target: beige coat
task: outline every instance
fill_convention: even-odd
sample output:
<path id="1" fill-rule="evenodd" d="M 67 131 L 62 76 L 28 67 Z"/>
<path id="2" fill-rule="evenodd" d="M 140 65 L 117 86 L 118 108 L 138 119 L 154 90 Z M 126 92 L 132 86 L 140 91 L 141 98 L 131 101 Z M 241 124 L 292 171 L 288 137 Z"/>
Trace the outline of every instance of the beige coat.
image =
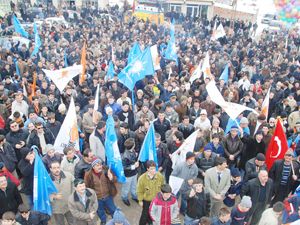
<path id="1" fill-rule="evenodd" d="M 69 198 L 68 203 L 69 209 L 74 218 L 74 224 L 79 225 L 97 225 L 97 221 L 98 215 L 97 217 L 98 202 L 97 197 L 95 193 L 92 189 L 87 188 L 86 191 L 86 195 L 87 199 L 86 208 L 84 206 L 80 201 L 78 196 L 75 191 Z M 96 213 L 95 217 L 91 221 L 89 213 L 94 212 Z"/>
<path id="2" fill-rule="evenodd" d="M 278 218 L 278 217 L 273 210 L 273 208 L 269 208 L 265 210 L 262 215 L 258 225 L 276 225 L 283 224 L 280 222 L 282 222 L 281 218 Z"/>
<path id="3" fill-rule="evenodd" d="M 62 171 L 61 175 L 61 179 L 60 182 L 56 180 L 54 180 L 54 184 L 56 187 L 58 191 L 58 193 L 62 194 L 63 198 L 59 200 L 57 199 L 50 198 L 53 212 L 53 214 L 64 214 L 69 211 L 68 205 L 68 201 L 69 197 L 73 192 L 73 187 L 74 177 L 71 173 Z"/>

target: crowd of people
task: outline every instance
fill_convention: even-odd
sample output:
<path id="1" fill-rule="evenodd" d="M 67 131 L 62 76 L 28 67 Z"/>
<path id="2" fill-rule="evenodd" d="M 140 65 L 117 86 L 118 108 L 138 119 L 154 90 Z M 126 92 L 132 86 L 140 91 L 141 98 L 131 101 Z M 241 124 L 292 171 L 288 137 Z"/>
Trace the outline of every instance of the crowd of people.
<path id="1" fill-rule="evenodd" d="M 201 18 L 181 18 L 182 23 L 176 25 L 175 32 L 177 46 L 178 64 L 160 57 L 160 70 L 136 83 L 133 93 L 118 81 L 118 73 L 126 66 L 128 54 L 134 42 L 138 42 L 142 49 L 157 43 L 159 53 L 169 41 L 169 28 L 164 24 L 156 24 L 131 18 L 124 23 L 125 12 L 115 8 L 108 11 L 122 19 L 114 21 L 99 16 L 99 11 L 88 8 L 81 10 L 80 16 L 70 21 L 67 14 L 63 14 L 70 23 L 68 29 L 62 25 L 49 26 L 45 23 L 38 27 L 42 43 L 37 56 L 29 57 L 34 48 L 34 29 L 28 29 L 30 42 L 29 47 L 19 42 L 0 47 L 1 72 L 0 77 L 0 214 L 2 224 L 40 225 L 47 224 L 91 225 L 96 224 L 129 225 L 126 208 L 138 203 L 142 208 L 139 224 L 172 225 L 211 225 L 268 225 L 283 224 L 283 220 L 288 223 L 300 220 L 300 197 L 293 195 L 300 182 L 299 158 L 300 152 L 300 95 L 300 33 L 295 29 L 275 33 L 264 31 L 254 39 L 257 25 L 248 21 L 230 20 L 215 16 L 212 20 Z M 33 210 L 34 162 L 37 154 L 32 149 L 36 147 L 58 191 L 50 197 L 53 214 L 50 216 Z M 109 112 L 113 115 L 126 181 L 118 191 L 116 176 L 106 164 L 105 147 L 106 120 Z M 69 82 L 63 92 L 59 91 L 53 82 L 46 77 L 42 69 L 57 70 L 69 65 L 80 64 L 82 46 L 87 41 L 87 68 L 84 82 L 80 83 L 78 76 Z M 80 142 L 80 150 L 71 145 L 65 148 L 62 155 L 55 150 L 54 143 L 64 120 L 72 97 L 75 101 Z M 242 104 L 253 109 L 258 113 L 244 111 L 237 119 L 237 124 L 229 125 L 229 117 L 224 110 L 213 102 L 207 92 L 206 86 L 213 78 L 225 101 Z M 277 160 L 269 170 L 266 165 L 266 154 L 277 120 L 281 121 L 290 145 L 283 158 Z M 155 143 L 157 151 L 157 162 L 150 160 L 145 163 L 139 162 L 138 157 L 151 122 L 155 128 Z M 171 156 L 197 128 L 198 132 L 195 147 L 186 154 L 185 161 L 172 167 Z M 207 51 L 210 55 L 211 77 L 200 77 L 191 83 L 189 78 L 197 66 L 205 57 Z M 214 23 L 222 23 L 227 36 L 214 41 L 210 40 Z M 175 196 L 169 183 L 171 176 L 185 180 Z M 2 33 L 7 34 L 12 23 L 10 14 L 0 20 Z M 262 113 L 262 103 L 270 87 L 268 117 Z M 108 62 L 112 58 L 116 73 L 113 79 L 107 79 Z M 100 85 L 99 110 L 94 113 L 95 95 L 98 84 Z M 225 65 L 229 65 L 229 81 L 219 79 Z M 123 205 L 120 209 L 113 201 L 119 191 Z M 22 16 L 27 17 L 26 12 L 22 12 Z"/>

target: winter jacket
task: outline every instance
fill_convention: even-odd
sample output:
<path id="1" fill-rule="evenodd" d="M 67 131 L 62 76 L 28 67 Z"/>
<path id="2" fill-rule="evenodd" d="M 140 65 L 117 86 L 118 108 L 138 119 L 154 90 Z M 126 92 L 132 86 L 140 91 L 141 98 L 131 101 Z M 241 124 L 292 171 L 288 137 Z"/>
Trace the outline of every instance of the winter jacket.
<path id="1" fill-rule="evenodd" d="M 74 224 L 79 225 L 97 225 L 97 214 L 91 221 L 89 213 L 93 212 L 97 212 L 98 206 L 98 202 L 97 197 L 94 191 L 94 190 L 87 188 L 86 191 L 86 204 L 85 206 L 82 204 L 76 191 L 70 196 L 69 197 L 68 202 L 68 206 L 70 211 L 74 218 Z"/>
<path id="2" fill-rule="evenodd" d="M 175 217 L 177 217 L 179 213 L 179 209 L 177 200 L 175 196 L 173 194 L 168 200 L 164 200 L 160 191 L 152 201 L 150 205 L 149 212 L 150 216 L 153 221 L 153 225 L 170 225 L 172 220 L 177 218 Z"/>
<path id="3" fill-rule="evenodd" d="M 95 156 L 98 158 L 100 158 L 104 163 L 105 161 L 105 151 L 104 144 L 102 143 L 100 135 L 96 129 L 95 129 L 90 136 L 89 139 L 90 148 Z"/>
<path id="4" fill-rule="evenodd" d="M 182 123 L 180 123 L 178 127 L 178 131 L 181 131 L 183 133 L 184 139 L 188 138 L 195 130 L 194 126 L 191 124 L 190 124 L 187 126 L 186 126 Z"/>
<path id="5" fill-rule="evenodd" d="M 161 187 L 164 183 L 164 177 L 161 173 L 157 172 L 153 178 L 151 180 L 147 172 L 146 172 L 140 176 L 138 180 L 137 188 L 137 192 L 138 200 L 141 201 L 146 200 L 144 201 L 149 201 L 149 202 L 153 200 L 157 194 L 161 189 Z"/>
<path id="6" fill-rule="evenodd" d="M 125 146 L 124 145 L 125 141 L 129 138 L 134 138 L 135 133 L 129 130 L 128 129 L 128 133 L 126 134 L 124 134 L 118 133 L 117 136 L 118 141 L 117 141 L 120 153 L 123 154 L 125 150 Z"/>
<path id="7" fill-rule="evenodd" d="M 53 177 L 55 176 L 50 175 L 53 182 L 58 191 L 58 193 L 62 194 L 62 199 L 54 199 L 50 197 L 52 209 L 52 212 L 55 214 L 64 214 L 68 212 L 69 210 L 68 205 L 68 201 L 69 197 L 73 192 L 73 188 L 74 176 L 71 174 L 67 172 L 61 171 L 60 178 L 60 180 L 57 180 Z"/>
<path id="8" fill-rule="evenodd" d="M 8 180 L 7 185 L 5 192 L 0 189 L 0 217 L 2 218 L 3 213 L 8 212 L 6 211 L 11 211 L 15 213 L 18 211 L 18 206 L 23 202 L 20 194 L 15 184 L 9 181 Z"/>
<path id="9" fill-rule="evenodd" d="M 18 144 L 21 142 L 19 141 L 24 141 L 26 146 L 26 142 L 28 135 L 29 137 L 29 132 L 24 129 L 21 129 L 16 132 L 14 132 L 10 131 L 6 136 L 6 141 L 11 144 L 11 145 L 15 150 L 16 156 L 18 160 L 18 162 L 21 158 L 21 153 L 20 149 L 16 149 L 16 144 Z"/>
<path id="10" fill-rule="evenodd" d="M 27 220 L 24 218 L 19 214 L 17 214 L 16 221 L 20 223 L 22 225 L 48 225 L 48 221 L 50 220 L 50 216 L 46 214 L 41 213 L 36 211 L 30 211 L 30 214 L 28 220 Z"/>
<path id="11" fill-rule="evenodd" d="M 125 115 L 126 115 L 126 111 L 125 113 L 123 110 L 119 112 L 118 115 L 119 120 L 123 122 L 127 122 L 130 130 L 133 130 L 134 126 L 134 115 L 132 111 L 130 109 L 127 113 L 127 117 Z M 127 119 L 127 121 L 126 121 L 126 117 Z"/>
<path id="12" fill-rule="evenodd" d="M 187 190 L 187 186 L 189 186 L 188 184 L 188 180 L 197 178 L 198 173 L 198 169 L 195 163 L 191 164 L 193 165 L 188 165 L 187 162 L 183 162 L 176 164 L 176 165 L 171 175 L 177 177 L 184 179 L 184 181 L 181 187 L 181 190 Z"/>
<path id="13" fill-rule="evenodd" d="M 258 224 L 259 225 L 272 225 L 279 224 L 279 218 L 278 218 L 279 216 L 274 212 L 273 208 L 269 208 L 267 209 L 263 212 L 260 220 Z"/>
<path id="14" fill-rule="evenodd" d="M 16 165 L 18 161 L 14 150 L 12 146 L 8 143 L 4 143 L 2 147 L 0 149 L 0 162 L 3 162 L 6 168 L 11 172 L 12 172 L 16 169 Z"/>
<path id="15" fill-rule="evenodd" d="M 61 123 L 59 121 L 55 121 L 54 123 L 47 122 L 47 123 L 45 127 L 51 131 L 54 137 L 55 138 L 56 138 L 58 134 L 61 127 Z"/>
<path id="16" fill-rule="evenodd" d="M 245 195 L 249 196 L 251 197 L 252 205 L 252 209 L 254 212 L 257 202 L 258 204 L 259 198 L 259 197 L 262 187 L 260 182 L 258 178 L 253 178 L 255 179 L 250 180 L 246 183 L 243 186 L 241 192 L 241 198 Z M 265 201 L 262 203 L 265 205 L 269 204 L 273 195 L 273 180 L 269 178 L 266 184 L 266 192 Z"/>
<path id="17" fill-rule="evenodd" d="M 265 154 L 265 144 L 263 141 L 263 139 L 259 144 L 256 139 L 257 138 L 253 138 L 247 135 L 241 139 L 243 143 L 243 149 L 241 153 L 241 157 L 240 161 L 239 166 L 241 169 L 245 169 L 245 165 L 248 160 L 254 157 L 259 153 Z"/>
<path id="18" fill-rule="evenodd" d="M 163 143 L 160 143 L 159 146 L 156 146 L 157 154 L 157 158 L 158 168 L 161 167 L 164 169 L 161 172 L 165 170 L 167 166 L 169 158 L 169 153 L 167 145 Z"/>
<path id="19" fill-rule="evenodd" d="M 281 182 L 283 169 L 284 164 L 284 160 L 283 159 L 279 159 L 274 162 L 269 172 L 269 176 L 273 181 L 274 192 L 276 193 L 277 192 Z M 286 187 L 288 190 L 287 194 L 288 193 L 291 191 L 292 191 L 293 187 L 294 186 L 296 181 L 295 182 L 292 178 L 293 173 L 291 168 L 290 166 L 290 171 L 287 182 Z M 293 161 L 293 165 L 294 171 L 296 176 L 299 177 L 299 165 L 297 162 Z"/>
<path id="20" fill-rule="evenodd" d="M 253 158 L 251 159 L 246 162 L 245 171 L 245 175 L 244 180 L 245 182 L 252 179 L 257 177 L 258 176 L 258 172 L 256 170 L 257 165 L 255 163 L 255 158 Z M 267 170 L 267 169 L 266 165 L 263 165 L 263 166 L 258 169 L 260 170 Z"/>
<path id="21" fill-rule="evenodd" d="M 136 175 L 137 173 L 137 167 L 136 169 L 134 165 L 137 161 L 137 155 L 133 148 L 132 151 L 128 150 L 125 150 L 124 154 L 122 154 L 122 162 L 124 170 L 124 173 L 126 177 L 131 177 Z"/>
<path id="22" fill-rule="evenodd" d="M 200 193 L 195 192 L 197 193 L 192 197 L 189 197 L 190 193 L 190 189 L 186 194 L 187 198 L 187 213 L 186 211 L 187 216 L 188 216 L 194 219 L 199 219 L 204 216 L 207 216 L 209 211 L 208 202 L 209 204 L 209 198 L 207 198 L 205 192 L 203 191 Z"/>
<path id="23" fill-rule="evenodd" d="M 18 164 L 18 167 L 20 171 L 23 176 L 22 183 L 22 187 L 21 192 L 27 195 L 33 195 L 33 186 L 34 168 L 34 161 L 32 164 L 27 160 L 25 158 L 30 151 L 30 149 L 26 148 L 25 148 L 21 150 L 22 158 Z"/>
<path id="24" fill-rule="evenodd" d="M 34 131 L 32 131 L 29 137 L 28 143 L 27 146 L 29 147 L 33 147 L 31 146 L 35 145 L 40 149 L 41 153 L 42 151 L 39 138 L 37 133 L 34 129 Z M 46 144 L 54 144 L 55 139 L 53 135 L 50 130 L 49 130 L 46 128 L 44 128 L 44 135 Z"/>
<path id="25" fill-rule="evenodd" d="M 171 129 L 171 125 L 169 121 L 170 120 L 164 119 L 162 122 L 158 119 L 157 118 L 154 122 L 154 125 L 155 131 L 161 135 L 161 140 L 164 141 L 165 141 L 165 135 L 166 131 Z"/>
<path id="26" fill-rule="evenodd" d="M 67 157 L 65 155 L 63 158 L 61 162 L 61 170 L 66 171 L 64 172 L 68 172 L 70 173 L 74 176 L 75 171 L 75 167 L 76 165 L 80 160 L 80 158 L 76 155 L 74 155 L 74 157 L 72 161 L 68 161 Z"/>
<path id="27" fill-rule="evenodd" d="M 233 164 L 237 162 L 237 158 L 239 157 L 241 153 L 243 148 L 243 144 L 239 137 L 237 136 L 236 135 L 233 139 L 231 136 L 231 134 L 228 134 L 225 138 L 223 142 L 224 149 L 225 153 L 225 158 L 228 160 L 230 155 L 234 155 L 234 161 L 229 161 L 229 164 Z"/>
<path id="28" fill-rule="evenodd" d="M 203 153 L 199 154 L 195 161 L 196 161 L 196 164 L 199 170 L 199 174 L 203 174 L 201 173 L 206 171 L 206 170 L 215 166 L 215 162 L 216 154 L 212 152 L 210 157 L 208 159 L 204 157 L 204 154 Z"/>
<path id="29" fill-rule="evenodd" d="M 85 159 L 81 159 L 76 165 L 75 167 L 74 176 L 76 178 L 84 179 L 84 176 L 87 171 L 91 170 L 91 164 L 86 163 L 84 160 Z"/>

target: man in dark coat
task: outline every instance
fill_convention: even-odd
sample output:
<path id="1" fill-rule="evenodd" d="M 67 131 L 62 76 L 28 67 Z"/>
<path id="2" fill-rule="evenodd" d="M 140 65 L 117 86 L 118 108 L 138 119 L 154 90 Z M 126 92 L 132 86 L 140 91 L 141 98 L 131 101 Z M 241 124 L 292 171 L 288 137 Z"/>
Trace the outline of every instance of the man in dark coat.
<path id="1" fill-rule="evenodd" d="M 285 154 L 283 159 L 279 159 L 275 161 L 270 170 L 269 174 L 270 178 L 272 178 L 274 182 L 274 189 L 275 195 L 272 201 L 272 205 L 278 201 L 283 201 L 294 188 L 295 183 L 299 177 L 299 164 L 295 161 L 293 161 L 293 154 L 294 154 L 292 149 L 289 149 Z"/>
<path id="2" fill-rule="evenodd" d="M 11 121 L 9 127 L 10 125 L 10 131 L 7 133 L 6 137 L 6 141 L 11 144 L 15 151 L 18 162 L 19 161 L 21 160 L 21 149 L 26 146 L 26 141 L 29 134 L 25 129 L 22 129 L 20 128 L 18 123 L 14 121 Z"/>
<path id="3" fill-rule="evenodd" d="M 18 208 L 19 213 L 17 214 L 16 221 L 22 225 L 48 225 L 48 221 L 50 220 L 50 216 L 46 214 L 41 213 L 36 211 L 32 211 L 31 212 L 30 207 L 24 204 L 20 204 Z"/>
<path id="4" fill-rule="evenodd" d="M 28 148 L 25 148 L 21 150 L 21 153 L 22 157 L 19 163 L 18 162 L 18 167 L 23 177 L 22 182 L 22 187 L 21 191 L 26 197 L 29 205 L 32 206 L 33 204 L 33 186 L 34 168 L 35 152 Z"/>
<path id="5" fill-rule="evenodd" d="M 128 102 L 126 101 L 125 100 L 122 104 L 122 112 L 121 110 L 118 114 L 118 117 L 121 122 L 125 122 L 128 123 L 129 129 L 131 130 L 135 130 L 133 129 L 134 127 L 134 115 L 132 111 L 131 109 L 130 111 L 130 107 Z"/>
<path id="6" fill-rule="evenodd" d="M 15 171 L 18 160 L 17 160 L 15 152 L 12 146 L 8 143 L 6 143 L 4 135 L 0 135 L 0 162 L 3 162 L 5 166 L 8 170 L 8 171 L 12 173 Z"/>
<path id="7" fill-rule="evenodd" d="M 248 160 L 253 158 L 259 153 L 265 154 L 265 144 L 263 140 L 263 134 L 261 130 L 257 131 L 254 138 L 248 135 L 244 136 L 243 137 L 243 133 L 241 133 L 241 139 L 244 145 L 243 144 L 243 149 L 241 155 L 241 159 L 239 165 L 240 168 L 244 170 L 245 169 L 245 165 Z"/>
<path id="8" fill-rule="evenodd" d="M 251 197 L 252 202 L 252 206 L 250 210 L 247 218 L 246 221 L 249 221 L 251 217 L 251 223 L 250 221 L 249 225 L 257 225 L 260 219 L 262 214 L 266 207 L 271 201 L 271 199 L 273 195 L 273 181 L 268 176 L 268 172 L 265 170 L 260 170 L 258 174 L 258 177 L 248 181 L 242 188 L 241 193 L 241 197 L 245 196 L 246 195 Z"/>
<path id="9" fill-rule="evenodd" d="M 51 131 L 54 137 L 55 138 L 56 138 L 58 134 L 61 127 L 61 123 L 58 121 L 56 121 L 55 117 L 55 113 L 52 113 L 52 112 L 48 114 L 48 121 L 46 125 L 46 128 Z"/>
<path id="10" fill-rule="evenodd" d="M 247 161 L 245 167 L 245 171 L 244 182 L 245 182 L 252 179 L 257 177 L 260 170 L 267 170 L 267 168 L 265 162 L 265 155 L 261 153 L 258 153 L 255 158 L 253 158 Z"/>
<path id="11" fill-rule="evenodd" d="M 46 154 L 45 149 L 46 145 L 49 144 L 54 144 L 55 139 L 51 131 L 46 128 L 44 128 L 42 123 L 38 122 L 36 123 L 35 124 L 35 130 L 32 131 L 29 137 L 28 143 L 28 147 L 37 146 L 40 151 L 41 154 L 42 152 L 42 155 Z"/>
<path id="12" fill-rule="evenodd" d="M 18 206 L 22 203 L 22 199 L 18 190 L 15 184 L 7 180 L 6 176 L 3 174 L 1 175 L 0 176 L 0 217 L 2 217 L 3 213 L 8 212 L 6 211 L 11 211 L 15 213 L 17 212 Z"/>
<path id="13" fill-rule="evenodd" d="M 165 114 L 164 111 L 159 111 L 158 116 L 158 120 L 157 118 L 154 122 L 154 125 L 155 131 L 161 135 L 161 139 L 164 143 L 166 137 L 165 136 L 166 131 L 170 130 L 171 129 L 171 125 L 169 121 L 165 118 Z"/>

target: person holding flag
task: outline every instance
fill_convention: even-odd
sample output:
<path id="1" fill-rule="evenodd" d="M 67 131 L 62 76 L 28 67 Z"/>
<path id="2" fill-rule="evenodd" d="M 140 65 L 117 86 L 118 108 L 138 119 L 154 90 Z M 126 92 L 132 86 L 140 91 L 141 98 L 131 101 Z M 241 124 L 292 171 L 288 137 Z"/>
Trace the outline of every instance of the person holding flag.
<path id="1" fill-rule="evenodd" d="M 117 193 L 116 187 L 114 183 L 116 182 L 116 177 L 109 168 L 103 165 L 102 161 L 97 158 L 91 163 L 92 169 L 85 173 L 84 181 L 87 187 L 93 189 L 97 195 L 98 207 L 97 213 L 101 221 L 101 225 L 106 224 L 107 217 L 105 211 L 106 207 L 112 217 L 114 213 L 116 208 L 113 198 Z"/>

